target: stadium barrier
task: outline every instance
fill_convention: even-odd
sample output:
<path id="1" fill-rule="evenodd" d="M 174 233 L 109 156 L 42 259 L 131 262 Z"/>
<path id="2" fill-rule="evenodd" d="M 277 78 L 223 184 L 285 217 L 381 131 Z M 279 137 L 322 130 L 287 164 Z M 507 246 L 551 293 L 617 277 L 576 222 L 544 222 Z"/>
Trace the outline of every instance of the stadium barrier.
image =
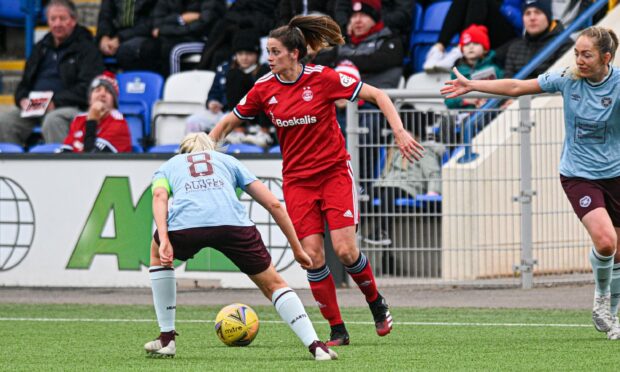
<path id="1" fill-rule="evenodd" d="M 475 112 L 471 110 L 451 110 L 419 111 L 415 109 L 416 99 L 428 104 L 428 99 L 438 99 L 437 92 L 420 92 L 389 90 L 389 94 L 399 103 L 401 117 L 407 129 L 430 140 L 425 146 L 433 148 L 433 141 L 445 145 L 446 151 L 441 158 L 441 196 L 424 195 L 425 191 L 413 195 L 379 187 L 381 178 L 398 148 L 394 145 L 391 130 L 378 110 L 359 108 L 355 102 L 347 105 L 347 145 L 352 157 L 353 168 L 361 190 L 361 220 L 360 245 L 370 258 L 380 282 L 387 284 L 439 284 L 520 285 L 526 289 L 537 283 L 590 280 L 588 254 L 590 242 L 564 195 L 559 180 L 558 167 L 564 133 L 562 102 L 559 96 L 522 97 L 504 110 L 475 110 L 479 121 L 468 127 L 461 126 L 464 120 Z M 434 176 L 424 175 L 416 179 L 406 176 L 396 183 L 396 187 L 438 181 Z M 465 153 L 476 154 L 463 161 Z M 427 149 L 426 156 L 434 156 Z M 469 128 L 473 133 L 462 133 Z"/>
<path id="2" fill-rule="evenodd" d="M 170 156 L 158 154 L 129 154 L 118 156 L 111 155 L 17 154 L 2 153 L 0 157 L 0 286 L 125 287 L 149 287 L 148 271 L 150 243 L 154 228 L 152 217 L 150 184 L 153 173 Z M 186 264 L 177 263 L 177 278 L 188 285 L 234 287 L 254 287 L 253 283 L 220 253 L 213 250 L 204 250 Z M 273 263 L 290 285 L 297 288 L 308 287 L 305 272 L 296 263 L 283 235 L 265 210 L 257 203 L 253 203 L 247 194 L 241 194 L 241 198 L 261 233 L 273 259 Z M 265 182 L 270 189 L 281 199 L 281 160 L 279 155 L 241 156 L 245 165 Z"/>

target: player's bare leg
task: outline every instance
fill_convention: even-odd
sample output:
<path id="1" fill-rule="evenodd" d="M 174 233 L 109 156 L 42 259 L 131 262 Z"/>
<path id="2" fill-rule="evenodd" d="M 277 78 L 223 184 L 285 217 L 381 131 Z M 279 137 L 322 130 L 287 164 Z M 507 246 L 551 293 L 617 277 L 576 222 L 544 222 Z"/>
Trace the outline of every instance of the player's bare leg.
<path id="1" fill-rule="evenodd" d="M 340 346 L 349 344 L 349 336 L 343 321 L 341 315 L 337 300 L 335 283 L 332 275 L 325 261 L 323 240 L 323 236 L 318 234 L 313 234 L 302 239 L 301 243 L 304 250 L 310 257 L 313 263 L 313 268 L 307 271 L 307 275 L 312 293 L 322 315 L 329 322 L 330 328 L 330 338 L 327 342 L 327 346 Z"/>
<path id="2" fill-rule="evenodd" d="M 620 340 L 620 322 L 618 316 L 618 310 L 620 303 L 620 241 L 618 241 L 616 247 L 616 251 L 614 259 L 614 264 L 612 272 L 612 280 L 610 286 L 610 294 L 611 292 L 610 301 L 610 311 L 612 318 L 612 324 L 611 329 L 606 333 L 609 340 Z M 615 228 L 616 235 L 620 237 L 620 228 Z"/>
<path id="3" fill-rule="evenodd" d="M 270 265 L 266 270 L 258 274 L 249 276 L 267 298 L 271 300 L 274 306 L 284 322 L 290 327 L 297 336 L 313 355 L 315 359 L 319 361 L 337 359 L 337 354 L 320 341 L 300 299 L 294 291 L 289 287 L 282 277 L 278 274 L 273 265 Z"/>
<path id="4" fill-rule="evenodd" d="M 144 346 L 145 350 L 150 356 L 167 357 L 174 357 L 176 353 L 175 329 L 176 297 L 176 282 L 174 270 L 173 266 L 162 266 L 159 254 L 159 247 L 153 239 L 151 244 L 149 273 L 152 285 L 153 300 L 160 329 L 160 334 L 158 338 L 145 344 Z"/>
<path id="5" fill-rule="evenodd" d="M 374 275 L 371 268 L 370 263 L 366 256 L 358 249 L 356 241 L 355 226 L 349 226 L 343 228 L 330 231 L 334 251 L 344 265 L 347 272 L 356 283 L 365 296 L 366 300 L 369 305 L 375 323 L 376 331 L 379 336 L 384 336 L 391 332 L 393 322 L 387 303 L 381 294 L 378 292 Z"/>

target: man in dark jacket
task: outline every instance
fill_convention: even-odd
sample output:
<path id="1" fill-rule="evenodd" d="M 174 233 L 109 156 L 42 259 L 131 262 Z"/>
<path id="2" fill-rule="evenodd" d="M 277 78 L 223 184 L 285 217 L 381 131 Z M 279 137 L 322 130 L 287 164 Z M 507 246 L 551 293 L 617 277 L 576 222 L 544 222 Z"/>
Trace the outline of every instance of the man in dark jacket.
<path id="1" fill-rule="evenodd" d="M 511 78 L 516 74 L 546 45 L 564 30 L 562 23 L 552 20 L 551 4 L 551 0 L 528 0 L 524 3 L 523 18 L 524 27 L 526 31 L 523 37 L 512 41 L 508 47 L 504 70 L 506 78 Z M 572 40 L 568 39 L 561 47 L 543 62 L 524 79 L 532 79 L 544 72 L 572 46 Z"/>
<path id="2" fill-rule="evenodd" d="M 157 0 L 102 0 L 99 14 L 96 38 L 101 52 L 105 56 L 116 56 L 119 67 L 125 70 L 148 70 L 157 71 L 158 67 L 159 51 L 157 43 L 151 34 L 153 24 L 151 14 Z"/>
<path id="3" fill-rule="evenodd" d="M 411 0 L 380 0 L 382 11 L 381 17 L 385 24 L 394 34 L 399 36 L 403 45 L 407 45 L 410 35 L 413 16 L 413 12 L 415 1 Z M 334 19 L 338 22 L 341 27 L 343 34 L 349 34 L 348 26 L 350 27 L 349 23 L 352 13 L 352 0 L 335 0 L 334 9 Z"/>
<path id="4" fill-rule="evenodd" d="M 314 59 L 313 63 L 325 65 L 334 67 L 339 61 L 349 60 L 358 68 L 362 81 L 379 88 L 397 88 L 403 72 L 402 62 L 404 54 L 400 37 L 392 32 L 390 28 L 386 27 L 382 19 L 383 9 L 380 0 L 354 0 L 351 5 L 352 11 L 349 22 L 348 43 L 329 50 L 323 50 Z"/>
<path id="5" fill-rule="evenodd" d="M 22 79 L 15 92 L 16 109 L 0 114 L 0 142 L 9 142 L 23 145 L 37 123 L 41 122 L 41 117 L 34 118 L 30 117 L 26 118 L 21 117 L 21 111 L 28 108 L 30 92 L 53 91 L 53 96 L 42 119 L 42 131 L 44 139 L 47 143 L 61 143 L 67 135 L 72 118 L 80 111 L 88 108 L 87 91 L 90 83 L 94 77 L 103 72 L 104 68 L 101 56 L 88 30 L 77 24 L 77 13 L 75 5 L 69 0 L 51 0 L 47 8 L 47 20 L 50 31 L 41 41 L 36 44 L 33 52 L 27 61 Z"/>

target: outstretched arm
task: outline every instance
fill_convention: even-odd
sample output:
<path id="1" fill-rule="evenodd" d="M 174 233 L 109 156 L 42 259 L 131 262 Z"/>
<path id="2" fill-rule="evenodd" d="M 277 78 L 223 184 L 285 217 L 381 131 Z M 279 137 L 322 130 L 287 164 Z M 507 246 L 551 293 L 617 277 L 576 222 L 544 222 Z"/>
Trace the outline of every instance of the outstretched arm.
<path id="1" fill-rule="evenodd" d="M 455 68 L 453 70 L 456 75 L 456 79 L 445 82 L 445 86 L 441 88 L 440 93 L 448 98 L 454 98 L 472 91 L 476 91 L 485 93 L 510 96 L 516 97 L 517 96 L 542 93 L 543 91 L 538 83 L 537 79 L 522 80 L 516 79 L 482 80 L 470 80 L 466 78 Z"/>
<path id="2" fill-rule="evenodd" d="M 223 117 L 216 125 L 214 129 L 208 135 L 216 142 L 223 140 L 231 131 L 242 123 L 242 120 L 237 117 L 232 111 Z"/>
<path id="3" fill-rule="evenodd" d="M 392 102 L 385 92 L 372 86 L 367 84 L 363 84 L 358 97 L 377 105 L 385 116 L 394 134 L 396 142 L 402 155 L 411 162 L 423 158 L 423 147 L 407 132 L 403 126 L 401 119 Z"/>
<path id="4" fill-rule="evenodd" d="M 167 219 L 168 209 L 168 191 L 163 187 L 156 187 L 153 191 L 153 200 L 152 202 L 153 214 L 160 241 L 159 250 L 160 261 L 163 266 L 172 266 L 173 262 L 173 248 L 169 240 L 168 233 Z"/>
<path id="5" fill-rule="evenodd" d="M 301 244 L 297 237 L 291 220 L 286 210 L 282 204 L 259 179 L 246 186 L 246 192 L 269 212 L 286 237 L 290 244 L 295 258 L 302 268 L 307 269 L 311 268 L 312 264 L 312 260 L 305 252 L 302 248 Z"/>

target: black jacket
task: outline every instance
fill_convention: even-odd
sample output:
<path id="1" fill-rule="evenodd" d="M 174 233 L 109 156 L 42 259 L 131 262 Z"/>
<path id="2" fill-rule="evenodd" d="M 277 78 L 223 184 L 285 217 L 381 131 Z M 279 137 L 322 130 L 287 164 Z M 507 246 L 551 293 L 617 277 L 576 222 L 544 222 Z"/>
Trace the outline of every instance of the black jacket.
<path id="1" fill-rule="evenodd" d="M 226 0 L 157 0 L 157 4 L 153 12 L 153 19 L 154 27 L 159 29 L 160 35 L 165 36 L 190 36 L 200 38 L 208 36 L 211 29 L 218 20 L 224 17 L 226 10 Z M 179 17 L 186 12 L 200 12 L 200 18 L 196 21 L 186 24 L 179 23 Z"/>
<path id="2" fill-rule="evenodd" d="M 357 67 L 364 82 L 379 88 L 397 88 L 399 82 L 403 72 L 402 62 L 404 54 L 402 44 L 400 38 L 392 33 L 390 29 L 386 27 L 378 32 L 370 35 L 363 41 L 357 45 L 350 43 L 330 49 L 324 49 L 314 58 L 313 63 L 335 67 L 341 60 L 349 60 Z"/>
<path id="3" fill-rule="evenodd" d="M 548 31 L 534 38 L 529 36 L 527 33 L 521 38 L 513 40 L 509 45 L 506 57 L 504 72 L 506 78 L 511 78 L 516 74 L 545 46 L 564 30 L 564 28 L 561 23 L 557 22 L 555 27 L 550 31 Z M 559 49 L 537 67 L 526 79 L 534 78 L 543 73 L 572 46 L 572 40 L 568 39 Z"/>
<path id="4" fill-rule="evenodd" d="M 150 36 L 153 24 L 151 14 L 157 0 L 132 0 L 131 7 L 127 7 L 128 1 L 124 0 L 102 0 L 99 13 L 96 39 L 99 41 L 103 36 L 114 37 L 118 36 L 121 42 L 139 36 Z"/>
<path id="5" fill-rule="evenodd" d="M 261 37 L 268 34 L 273 29 L 276 24 L 276 8 L 278 5 L 278 0 L 236 0 L 228 10 L 225 17 L 225 21 L 229 24 L 235 24 L 241 29 L 256 29 Z"/>
<path id="6" fill-rule="evenodd" d="M 408 40 L 413 17 L 414 0 L 382 0 L 382 9 L 381 13 L 382 19 L 387 27 L 395 34 L 399 36 L 404 40 Z M 344 36 L 346 35 L 347 25 L 352 12 L 352 0 L 336 0 L 334 7 L 334 18 L 341 27 Z"/>
<path id="7" fill-rule="evenodd" d="M 279 25 L 287 24 L 294 16 L 302 14 L 304 0 L 281 0 L 278 9 L 277 16 Z M 307 2 L 308 12 L 318 12 L 334 17 L 334 6 L 335 0 L 308 0 Z"/>
<path id="8" fill-rule="evenodd" d="M 15 90 L 15 102 L 18 107 L 21 99 L 27 98 L 35 83 L 40 62 L 44 59 L 45 54 L 49 49 L 57 49 L 66 48 L 59 63 L 59 73 L 65 89 L 55 94 L 52 100 L 56 107 L 76 106 L 81 109 L 86 109 L 88 105 L 87 91 L 93 79 L 104 71 L 104 67 L 101 55 L 89 31 L 78 24 L 73 33 L 60 46 L 56 48 L 51 33 L 46 34 L 43 39 L 36 44 L 32 53 L 26 63 L 22 79 Z"/>

